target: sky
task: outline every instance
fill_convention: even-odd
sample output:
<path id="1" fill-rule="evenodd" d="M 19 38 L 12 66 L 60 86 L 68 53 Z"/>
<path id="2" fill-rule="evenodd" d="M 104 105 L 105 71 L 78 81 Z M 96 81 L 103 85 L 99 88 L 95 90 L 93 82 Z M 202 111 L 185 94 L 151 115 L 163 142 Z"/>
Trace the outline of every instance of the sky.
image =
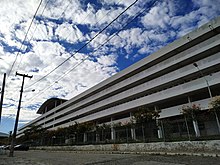
<path id="1" fill-rule="evenodd" d="M 25 78 L 23 97 L 19 120 L 19 127 L 39 116 L 36 112 L 43 102 L 50 98 L 56 97 L 57 98 L 70 99 L 142 59 L 150 55 L 163 47 L 193 30 L 208 22 L 212 19 L 220 15 L 220 0 L 165 0 L 161 1 L 141 0 L 61 0 L 0 0 L 0 86 L 2 86 L 3 74 L 7 74 L 0 132 L 8 133 L 13 130 L 22 80 L 21 76 L 15 76 L 16 71 L 23 74 L 33 75 L 33 79 Z"/>

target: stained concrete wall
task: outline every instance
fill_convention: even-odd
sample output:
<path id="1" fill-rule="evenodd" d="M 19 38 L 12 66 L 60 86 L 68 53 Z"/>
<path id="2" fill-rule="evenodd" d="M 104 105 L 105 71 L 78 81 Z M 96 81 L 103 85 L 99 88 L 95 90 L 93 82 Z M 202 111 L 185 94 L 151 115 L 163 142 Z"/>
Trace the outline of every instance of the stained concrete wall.
<path id="1" fill-rule="evenodd" d="M 33 147 L 30 149 L 42 150 L 63 151 L 109 151 L 130 152 L 178 152 L 205 153 L 213 153 L 220 154 L 220 140 L 212 140 L 210 141 L 192 141 L 172 142 L 167 142 L 147 143 L 140 143 L 120 144 L 113 144 L 97 145 L 93 145 L 73 146 L 49 146 Z"/>

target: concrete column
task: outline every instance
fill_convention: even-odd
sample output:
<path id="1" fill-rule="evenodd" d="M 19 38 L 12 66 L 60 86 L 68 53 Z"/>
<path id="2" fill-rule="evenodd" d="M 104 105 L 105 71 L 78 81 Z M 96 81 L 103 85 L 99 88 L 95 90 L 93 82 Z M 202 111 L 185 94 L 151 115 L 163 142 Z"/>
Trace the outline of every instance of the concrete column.
<path id="1" fill-rule="evenodd" d="M 83 142 L 87 142 L 87 133 L 84 133 L 83 140 Z"/>
<path id="2" fill-rule="evenodd" d="M 158 126 L 158 138 L 161 139 L 163 138 L 162 130 L 161 126 Z"/>
<path id="3" fill-rule="evenodd" d="M 193 125 L 195 132 L 196 137 L 200 137 L 200 130 L 199 129 L 197 120 L 193 120 Z"/>
<path id="4" fill-rule="evenodd" d="M 162 128 L 159 124 L 159 120 L 157 118 L 156 122 L 158 129 L 157 134 L 158 132 L 158 137 L 159 139 L 163 138 L 163 132 Z"/>
<path id="5" fill-rule="evenodd" d="M 54 104 L 56 108 L 57 104 L 57 100 L 56 99 L 54 103 L 56 104 Z"/>
<path id="6" fill-rule="evenodd" d="M 131 136 L 132 140 L 136 140 L 136 132 L 134 127 L 132 125 L 131 128 Z M 133 115 L 131 111 L 130 113 L 130 119 L 131 117 L 131 120 Z"/>
<path id="7" fill-rule="evenodd" d="M 100 142 L 100 136 L 97 132 L 96 135 L 96 142 Z"/>
<path id="8" fill-rule="evenodd" d="M 115 140 L 116 136 L 115 138 L 115 130 L 113 124 L 113 118 L 111 118 L 111 140 Z"/>
<path id="9" fill-rule="evenodd" d="M 156 124 L 158 128 L 157 133 L 158 131 L 158 137 L 159 139 L 164 137 L 163 136 L 163 135 L 161 126 L 159 126 L 159 122 L 157 118 L 156 120 Z M 154 106 L 155 111 L 157 111 L 158 110 L 156 106 Z"/>
<path id="10" fill-rule="evenodd" d="M 135 128 L 131 127 L 131 134 L 132 140 L 136 140 L 136 135 Z"/>
<path id="11" fill-rule="evenodd" d="M 115 140 L 115 130 L 112 126 L 111 129 L 111 140 Z"/>
<path id="12" fill-rule="evenodd" d="M 96 133 L 95 133 L 95 140 L 96 140 L 96 142 L 100 142 L 100 135 L 99 132 L 97 132 L 97 129 L 96 129 Z M 96 121 L 96 126 L 98 126 L 99 123 L 98 123 L 98 121 Z M 96 128 L 98 128 L 96 127 Z"/>
<path id="13" fill-rule="evenodd" d="M 47 111 L 47 107 L 46 105 L 44 113 L 48 112 Z"/>
<path id="14" fill-rule="evenodd" d="M 48 112 L 47 111 L 47 105 L 44 110 L 44 113 Z M 45 129 L 45 124 L 46 124 L 44 120 L 44 127 Z M 46 119 L 46 117 L 43 118 Z"/>

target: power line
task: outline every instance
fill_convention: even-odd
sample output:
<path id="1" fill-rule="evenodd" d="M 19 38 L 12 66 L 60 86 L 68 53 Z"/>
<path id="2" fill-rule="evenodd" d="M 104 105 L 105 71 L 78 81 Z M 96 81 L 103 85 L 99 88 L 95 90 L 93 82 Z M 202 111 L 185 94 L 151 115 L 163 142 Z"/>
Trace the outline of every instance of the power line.
<path id="1" fill-rule="evenodd" d="M 146 8 L 142 9 L 144 10 L 138 12 L 131 20 L 127 21 L 127 23 L 120 29 L 115 33 L 106 39 L 105 42 L 104 42 L 98 46 L 98 47 L 93 50 L 93 53 L 100 49 L 102 47 L 112 39 L 120 32 L 136 19 L 141 15 L 148 9 Z M 87 57 L 81 60 L 82 61 L 73 67 L 59 78 L 56 82 L 59 81 L 68 74 L 81 64 L 91 56 L 87 55 Z M 154 1 L 151 6 L 156 5 L 154 4 L 158 1 Z"/>
<path id="2" fill-rule="evenodd" d="M 106 17 L 111 11 L 110 9 L 106 14 L 97 21 L 95 22 L 98 23 Z M 88 17 L 91 12 L 92 14 L 91 10 L 90 12 L 88 12 L 84 19 L 81 21 L 79 21 L 81 22 L 77 24 L 80 24 L 85 21 Z M 118 4 L 123 0 L 121 0 L 116 3 Z M 66 36 L 71 36 L 69 35 L 73 32 L 71 32 Z M 78 41 L 79 40 L 82 39 L 77 37 Z M 68 37 L 64 38 L 67 39 L 67 38 Z"/>
<path id="3" fill-rule="evenodd" d="M 133 17 L 133 18 L 128 21 L 127 22 L 124 26 L 111 36 L 107 39 L 94 50 L 93 53 L 97 51 L 98 50 L 112 39 L 120 32 L 130 24 L 147 10 L 148 8 L 143 7 L 145 8 L 141 10 Z M 81 62 L 77 64 L 61 76 L 49 86 L 48 86 L 41 90 L 38 94 L 31 98 L 30 98 L 28 102 L 30 102 L 35 98 L 43 93 L 50 88 L 55 84 L 65 77 L 65 76 L 71 72 L 76 68 L 79 66 L 90 57 L 88 54 L 86 58 L 85 56 L 85 58 L 81 60 Z M 152 2 L 151 6 L 154 6 L 157 2 L 158 1 L 153 1 L 155 2 Z"/>
<path id="4" fill-rule="evenodd" d="M 41 78 L 37 80 L 37 81 L 33 83 L 29 86 L 26 88 L 29 88 L 39 82 L 44 79 L 56 70 L 65 63 L 76 54 L 80 52 L 83 49 L 90 43 L 105 30 L 114 22 L 122 15 L 138 1 L 139 0 L 136 0 L 124 10 L 114 19 L 106 26 L 93 37 L 86 43 L 81 47 L 73 54 L 65 60 L 58 65 L 53 69 Z"/>
<path id="5" fill-rule="evenodd" d="M 68 2 L 68 4 L 65 8 L 61 14 L 58 19 L 60 19 L 62 17 L 69 6 L 70 4 L 70 0 Z M 30 39 L 29 38 L 29 43 L 33 38 L 34 34 L 36 31 L 38 24 L 35 26 L 35 28 Z M 42 16 L 46 8 L 49 3 L 50 0 L 47 0 L 46 5 L 45 5 L 43 10 L 42 10 L 41 14 Z M 17 69 L 18 71 L 20 67 L 19 67 L 23 58 L 23 55 L 20 60 L 19 65 L 18 65 Z M 26 49 L 25 52 L 27 49 L 26 47 Z"/>
<path id="6" fill-rule="evenodd" d="M 59 19 L 64 16 L 65 12 L 68 8 L 71 3 L 70 0 L 68 2 L 68 4 L 63 11 L 59 17 Z M 92 11 L 88 12 L 86 16 L 85 15 L 84 19 L 81 20 L 79 24 L 80 24 L 86 20 L 91 12 Z M 107 12 L 108 13 L 97 21 L 96 22 L 96 23 L 100 22 L 103 18 L 105 18 L 110 12 L 111 11 Z M 33 37 L 38 25 L 36 25 L 33 33 L 31 39 L 30 37 L 29 42 L 31 41 Z M 48 0 L 41 14 L 41 16 L 44 12 L 50 0 Z M 23 55 L 20 60 L 19 64 L 17 68 L 17 70 L 19 70 L 21 62 L 23 58 Z M 71 35 L 73 31 L 71 31 L 64 40 L 66 40 L 68 36 L 69 36 Z M 83 37 L 80 38 L 77 36 L 76 36 L 79 41 L 81 41 L 79 40 Z M 118 5 L 122 0 L 119 0 L 121 1 L 117 2 Z M 26 49 L 25 52 L 27 49 L 26 47 Z"/>
<path id="7" fill-rule="evenodd" d="M 71 5 L 70 0 L 68 2 L 68 4 L 65 8 L 61 14 L 58 19 L 60 19 L 63 15 L 64 17 L 65 12 L 70 5 L 70 3 Z M 86 15 L 80 22 L 79 24 L 80 24 L 86 20 L 89 16 L 90 13 L 92 13 L 90 10 Z M 42 16 L 47 6 L 51 0 L 47 0 L 46 4 L 45 4 L 44 8 L 41 13 Z M 30 39 L 29 38 L 29 43 L 33 38 L 34 34 L 36 31 L 38 24 L 35 26 L 35 28 Z M 111 11 L 108 11 L 110 12 L 106 12 L 108 13 L 102 17 L 98 20 L 95 22 L 97 23 L 99 22 L 107 16 Z M 17 68 L 17 70 L 19 70 L 22 60 L 23 56 L 22 55 L 19 63 L 19 64 Z M 116 3 L 118 4 L 123 0 L 121 0 Z M 77 37 L 78 41 L 79 40 L 82 39 Z M 68 36 L 67 34 L 68 37 L 72 32 L 70 32 Z M 25 52 L 27 49 L 26 47 Z M 67 38 L 66 36 L 65 40 Z"/>
<path id="8" fill-rule="evenodd" d="M 26 39 L 28 34 L 33 22 L 40 7 L 43 1 L 44 0 L 41 0 L 37 8 L 37 10 L 36 10 L 34 15 L 29 26 L 24 38 L 21 44 L 20 48 L 19 48 L 14 61 L 12 65 L 10 71 L 9 69 L 8 77 L 9 77 L 17 60 L 19 53 L 20 53 Z"/>
<path id="9" fill-rule="evenodd" d="M 30 42 L 33 38 L 37 28 L 38 24 L 35 27 L 34 31 L 33 31 L 32 36 L 30 38 L 28 42 Z M 47 1 L 41 13 L 42 16 L 50 0 L 47 0 Z M 23 57 L 22 55 L 18 65 L 17 70 L 19 70 Z M 28 47 L 26 47 L 25 52 L 27 51 Z M 36 14 L 36 13 L 35 13 Z M 36 16 L 36 15 L 35 15 Z"/>
<path id="10" fill-rule="evenodd" d="M 58 18 L 59 19 L 64 16 L 65 11 L 66 11 L 70 4 L 70 0 L 69 0 L 67 5 L 63 11 Z M 31 37 L 29 40 L 29 43 L 33 38 L 34 34 L 36 31 L 38 24 L 35 26 L 35 28 Z M 41 14 L 42 16 L 50 0 L 48 0 Z M 21 63 L 23 56 L 22 56 L 20 60 L 19 64 L 17 68 L 18 71 L 19 69 L 19 67 Z M 27 49 L 26 47 L 26 49 L 25 52 Z M 38 48 L 38 45 L 37 46 Z"/>

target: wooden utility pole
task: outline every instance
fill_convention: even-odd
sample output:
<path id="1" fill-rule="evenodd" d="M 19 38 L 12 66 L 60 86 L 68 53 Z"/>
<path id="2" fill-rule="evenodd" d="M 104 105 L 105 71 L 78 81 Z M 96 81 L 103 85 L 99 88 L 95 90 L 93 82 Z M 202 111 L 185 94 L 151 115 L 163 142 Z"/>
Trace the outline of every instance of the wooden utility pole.
<path id="1" fill-rule="evenodd" d="M 0 125 L 1 123 L 1 119 L 2 109 L 4 94 L 5 85 L 6 77 L 6 73 L 4 73 L 3 81 L 1 94 L 0 107 Z"/>
<path id="2" fill-rule="evenodd" d="M 21 74 L 16 72 L 16 76 L 22 76 L 23 78 L 22 84 L 20 92 L 20 97 L 18 107 L 16 118 L 15 122 L 14 129 L 12 137 L 10 150 L 9 157 L 13 157 L 14 149 L 14 145 L 16 137 L 17 128 L 18 124 L 19 116 L 21 105 L 22 96 L 24 84 L 25 77 L 30 78 L 34 77 L 33 76 L 25 75 L 26 74 Z"/>

